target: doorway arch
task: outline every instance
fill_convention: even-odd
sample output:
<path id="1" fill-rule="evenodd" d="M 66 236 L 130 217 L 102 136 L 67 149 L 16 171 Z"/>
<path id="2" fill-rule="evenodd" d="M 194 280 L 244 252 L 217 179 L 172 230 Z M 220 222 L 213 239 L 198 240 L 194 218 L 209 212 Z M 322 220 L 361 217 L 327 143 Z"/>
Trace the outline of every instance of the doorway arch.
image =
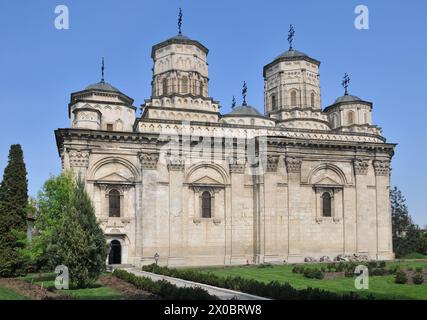
<path id="1" fill-rule="evenodd" d="M 116 240 L 112 240 L 110 244 L 110 249 L 108 262 L 110 265 L 121 264 L 122 262 L 122 247 L 120 241 Z"/>

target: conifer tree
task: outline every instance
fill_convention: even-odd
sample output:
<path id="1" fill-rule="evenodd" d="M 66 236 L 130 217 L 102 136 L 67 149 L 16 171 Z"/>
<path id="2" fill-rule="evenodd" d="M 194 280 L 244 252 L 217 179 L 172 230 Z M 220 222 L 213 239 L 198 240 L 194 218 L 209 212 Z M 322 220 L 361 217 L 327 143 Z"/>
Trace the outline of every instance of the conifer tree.
<path id="1" fill-rule="evenodd" d="M 108 252 L 105 236 L 96 219 L 93 206 L 89 197 L 85 190 L 84 183 L 78 179 L 60 227 L 55 232 L 54 237 L 55 241 L 52 245 L 48 253 L 57 265 L 64 265 L 68 267 L 70 279 L 70 286 L 74 288 L 84 288 L 89 286 L 96 281 L 105 268 L 105 264 Z"/>
<path id="2" fill-rule="evenodd" d="M 0 276 L 6 277 L 11 276 L 22 272 L 24 262 L 18 251 L 23 245 L 19 238 L 26 233 L 27 221 L 28 189 L 26 166 L 24 162 L 22 149 L 20 145 L 12 145 L 10 148 L 8 163 L 4 171 L 3 179 L 0 186 Z"/>

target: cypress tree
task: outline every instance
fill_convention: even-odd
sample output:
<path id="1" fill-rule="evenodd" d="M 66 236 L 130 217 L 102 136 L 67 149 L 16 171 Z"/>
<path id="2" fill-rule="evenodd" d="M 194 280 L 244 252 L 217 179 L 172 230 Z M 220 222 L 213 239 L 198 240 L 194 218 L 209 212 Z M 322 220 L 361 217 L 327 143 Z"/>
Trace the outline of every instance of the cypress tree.
<path id="1" fill-rule="evenodd" d="M 61 226 L 56 230 L 54 238 L 56 239 L 55 243 L 51 246 L 49 253 L 54 263 L 67 266 L 69 270 L 70 282 L 70 286 L 74 288 L 84 288 L 89 286 L 96 281 L 104 269 L 108 251 L 105 237 L 102 230 L 97 222 L 91 201 L 85 190 L 84 184 L 79 178 L 73 191 L 68 208 L 66 210 Z"/>
<path id="2" fill-rule="evenodd" d="M 10 148 L 8 163 L 4 171 L 3 179 L 0 186 L 0 276 L 6 277 L 14 275 L 21 272 L 23 267 L 23 260 L 18 251 L 23 245 L 19 240 L 25 233 L 27 225 L 28 186 L 26 169 L 23 157 L 23 152 L 20 145 L 12 145 Z"/>

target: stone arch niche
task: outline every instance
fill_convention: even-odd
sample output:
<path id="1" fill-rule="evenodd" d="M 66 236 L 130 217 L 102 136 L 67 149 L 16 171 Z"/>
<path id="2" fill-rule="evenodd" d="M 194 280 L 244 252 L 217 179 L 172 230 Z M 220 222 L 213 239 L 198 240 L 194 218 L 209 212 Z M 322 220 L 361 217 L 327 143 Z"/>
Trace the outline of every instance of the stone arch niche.
<path id="1" fill-rule="evenodd" d="M 225 234 L 227 226 L 226 216 L 231 207 L 231 201 L 229 184 L 230 180 L 227 170 L 223 168 L 220 164 L 212 162 L 198 162 L 188 168 L 184 174 L 184 183 L 183 198 L 187 200 L 183 205 L 183 210 L 184 216 L 188 217 L 186 250 L 191 259 L 197 259 L 197 265 L 219 264 L 223 263 L 226 252 L 226 239 Z M 203 217 L 203 208 L 208 207 L 203 205 L 203 194 L 209 194 L 210 202 L 210 215 Z"/>
<path id="2" fill-rule="evenodd" d="M 197 224 L 204 220 L 211 220 L 216 224 L 220 224 L 225 215 L 225 209 L 226 205 L 225 200 L 225 190 L 229 183 L 229 176 L 226 170 L 220 165 L 213 163 L 207 163 L 203 162 L 194 165 L 189 168 L 185 175 L 185 185 L 189 186 L 187 189 L 190 201 L 188 203 L 188 212 L 193 212 L 193 221 Z M 211 196 L 211 216 L 208 218 L 203 218 L 202 209 L 202 196 L 204 192 L 208 192 Z"/>
<path id="3" fill-rule="evenodd" d="M 336 165 L 325 163 L 327 164 L 322 164 L 314 168 L 309 174 L 306 181 L 312 186 L 316 201 L 315 212 L 315 216 L 316 222 L 320 223 L 326 221 L 331 221 L 338 223 L 342 221 L 344 206 L 344 186 L 349 184 L 345 173 Z M 326 217 L 324 214 L 324 209 L 323 207 L 325 203 L 324 198 L 326 194 L 330 199 L 330 212 Z"/>
<path id="4" fill-rule="evenodd" d="M 123 158 L 117 157 L 107 157 L 96 161 L 89 171 L 87 183 L 88 183 L 88 191 L 91 195 L 96 215 L 104 233 L 109 240 L 113 238 L 118 240 L 127 238 L 132 232 L 134 226 L 136 214 L 135 202 L 137 198 L 136 195 L 136 185 L 140 179 L 137 167 L 131 162 Z M 120 216 L 110 215 L 110 191 L 116 190 L 120 199 Z M 122 263 L 127 263 L 127 255 L 124 259 L 128 249 L 128 244 L 122 242 L 121 246 L 122 250 Z"/>

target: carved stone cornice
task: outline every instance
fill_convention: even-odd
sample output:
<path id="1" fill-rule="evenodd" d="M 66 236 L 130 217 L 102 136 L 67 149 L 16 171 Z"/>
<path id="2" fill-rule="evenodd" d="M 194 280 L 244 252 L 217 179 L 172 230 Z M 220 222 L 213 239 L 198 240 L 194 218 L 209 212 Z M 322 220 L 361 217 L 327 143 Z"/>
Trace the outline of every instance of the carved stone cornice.
<path id="1" fill-rule="evenodd" d="M 244 174 L 245 172 L 246 166 L 246 162 L 244 159 L 242 160 L 235 158 L 230 158 L 229 161 L 229 167 L 230 173 Z"/>
<path id="2" fill-rule="evenodd" d="M 267 172 L 275 172 L 277 171 L 279 156 L 277 155 L 268 155 L 267 158 L 267 167 L 266 165 Z"/>
<path id="3" fill-rule="evenodd" d="M 299 173 L 301 172 L 301 168 L 302 160 L 297 158 L 290 157 L 286 157 L 285 160 L 287 171 L 289 173 Z"/>
<path id="4" fill-rule="evenodd" d="M 139 156 L 142 168 L 148 170 L 153 170 L 157 169 L 157 165 L 159 158 L 159 154 L 157 153 L 140 153 Z"/>
<path id="5" fill-rule="evenodd" d="M 369 160 L 365 159 L 357 158 L 359 159 L 355 159 L 353 164 L 354 166 L 354 170 L 356 175 L 366 175 L 368 171 L 369 167 Z"/>
<path id="6" fill-rule="evenodd" d="M 69 151 L 69 156 L 70 166 L 73 167 L 88 167 L 89 161 L 90 152 L 87 150 L 73 150 L 73 149 Z"/>
<path id="7" fill-rule="evenodd" d="M 386 160 L 374 160 L 373 163 L 374 169 L 375 171 L 375 175 L 380 176 L 386 176 L 390 174 L 390 161 Z"/>
<path id="8" fill-rule="evenodd" d="M 185 162 L 183 158 L 181 157 L 169 157 L 167 160 L 167 166 L 169 171 L 183 171 L 185 166 Z"/>

